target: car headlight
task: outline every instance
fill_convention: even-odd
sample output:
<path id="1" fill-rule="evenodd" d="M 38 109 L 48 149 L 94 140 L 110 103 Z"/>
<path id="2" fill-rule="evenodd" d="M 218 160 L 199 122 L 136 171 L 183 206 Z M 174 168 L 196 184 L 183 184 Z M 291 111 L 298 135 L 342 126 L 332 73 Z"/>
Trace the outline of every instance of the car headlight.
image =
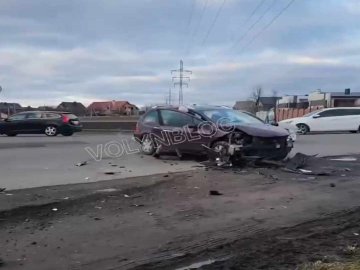
<path id="1" fill-rule="evenodd" d="M 293 137 L 289 136 L 287 138 L 287 147 L 293 147 L 293 143 L 294 143 L 292 138 Z"/>

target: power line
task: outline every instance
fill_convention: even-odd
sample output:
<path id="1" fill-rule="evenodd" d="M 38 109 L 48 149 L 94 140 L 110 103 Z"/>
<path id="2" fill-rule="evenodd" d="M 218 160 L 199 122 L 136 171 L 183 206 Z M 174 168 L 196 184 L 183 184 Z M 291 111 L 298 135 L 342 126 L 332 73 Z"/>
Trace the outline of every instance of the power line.
<path id="1" fill-rule="evenodd" d="M 220 7 L 219 8 L 214 19 L 211 24 L 210 27 L 207 32 L 204 39 L 203 40 L 202 45 L 204 45 L 207 40 L 207 39 L 209 36 L 218 19 L 218 18 L 221 13 L 224 6 L 226 2 L 226 0 L 224 0 Z"/>
<path id="2" fill-rule="evenodd" d="M 290 0 L 286 6 L 280 10 L 280 12 L 267 24 L 249 41 L 241 50 L 243 50 L 249 46 L 265 31 L 283 14 L 295 1 L 296 0 Z"/>
<path id="3" fill-rule="evenodd" d="M 244 26 L 250 21 L 253 16 L 263 4 L 264 4 L 266 0 L 261 0 L 259 3 L 248 17 L 243 24 Z"/>
<path id="4" fill-rule="evenodd" d="M 235 43 L 232 48 L 235 48 L 248 34 L 263 18 L 271 9 L 275 4 L 276 2 L 276 0 L 273 0 L 271 4 L 268 7 L 254 23 L 247 29 L 244 33 Z"/>
<path id="5" fill-rule="evenodd" d="M 196 0 L 192 0 L 192 3 L 190 15 L 188 21 L 186 28 L 186 33 L 188 33 L 190 29 L 190 27 L 192 23 L 194 12 L 196 4 Z M 184 45 L 183 50 L 184 48 L 184 52 L 185 54 L 187 50 L 189 45 L 189 40 L 186 46 L 186 42 Z"/>
<path id="6" fill-rule="evenodd" d="M 194 12 L 195 8 L 196 0 L 192 0 L 192 3 L 191 10 L 187 25 L 186 30 L 187 33 L 192 22 Z"/>
<path id="7" fill-rule="evenodd" d="M 208 1 L 210 0 L 205 0 L 205 2 L 202 10 L 200 16 L 199 20 L 195 29 L 191 37 L 191 39 L 188 46 L 187 50 L 187 54 L 189 54 L 191 46 L 192 41 L 193 39 L 197 34 L 203 18 L 203 16 L 207 8 L 208 4 Z"/>

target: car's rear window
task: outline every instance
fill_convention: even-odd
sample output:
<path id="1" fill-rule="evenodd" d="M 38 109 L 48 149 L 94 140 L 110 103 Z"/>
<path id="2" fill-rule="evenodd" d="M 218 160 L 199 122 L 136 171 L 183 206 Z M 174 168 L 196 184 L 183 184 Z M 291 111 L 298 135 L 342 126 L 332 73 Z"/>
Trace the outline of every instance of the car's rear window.
<path id="1" fill-rule="evenodd" d="M 73 120 L 75 119 L 79 119 L 78 118 L 76 115 L 68 113 L 64 113 L 66 114 L 62 114 L 68 117 Z"/>

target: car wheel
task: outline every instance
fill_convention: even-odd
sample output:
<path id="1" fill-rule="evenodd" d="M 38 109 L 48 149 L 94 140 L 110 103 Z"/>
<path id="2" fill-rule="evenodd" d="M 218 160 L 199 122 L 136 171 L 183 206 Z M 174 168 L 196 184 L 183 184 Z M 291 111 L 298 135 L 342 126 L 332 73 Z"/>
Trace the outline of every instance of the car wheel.
<path id="1" fill-rule="evenodd" d="M 154 142 L 150 137 L 149 135 L 144 135 L 143 139 L 141 141 L 141 150 L 144 154 L 148 155 L 152 155 L 154 154 L 156 150 L 156 146 Z"/>
<path id="2" fill-rule="evenodd" d="M 223 141 L 217 141 L 211 147 L 213 151 L 217 153 L 217 154 L 209 156 L 212 161 L 216 161 L 219 164 L 223 164 L 229 161 L 230 159 L 230 155 L 228 151 L 229 145 L 227 142 Z"/>
<path id="3" fill-rule="evenodd" d="M 56 136 L 58 133 L 57 127 L 55 126 L 47 126 L 44 131 L 45 135 L 50 136 Z"/>
<path id="4" fill-rule="evenodd" d="M 17 136 L 17 133 L 6 133 L 6 135 L 10 137 L 14 137 Z"/>
<path id="5" fill-rule="evenodd" d="M 307 134 L 310 130 L 308 126 L 305 124 L 299 124 L 297 125 L 298 129 L 298 133 L 303 135 Z"/>

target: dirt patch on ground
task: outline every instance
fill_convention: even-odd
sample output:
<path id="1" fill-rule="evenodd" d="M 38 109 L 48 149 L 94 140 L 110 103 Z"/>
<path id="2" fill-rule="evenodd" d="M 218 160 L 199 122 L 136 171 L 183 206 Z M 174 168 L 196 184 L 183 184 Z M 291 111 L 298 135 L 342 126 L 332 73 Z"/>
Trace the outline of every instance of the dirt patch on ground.
<path id="1" fill-rule="evenodd" d="M 348 163 L 331 164 L 337 170 L 329 176 L 311 176 L 286 172 L 272 168 L 245 168 L 227 169 L 200 168 L 196 171 L 174 174 L 168 174 L 80 185 L 74 185 L 13 191 L 11 197 L 1 193 L 0 201 L 7 205 L 0 213 L 0 255 L 5 269 L 18 269 L 22 267 L 27 270 L 56 269 L 176 269 L 200 262 L 206 262 L 201 269 L 288 269 L 306 262 L 312 262 L 327 257 L 345 261 L 349 258 L 342 250 L 358 244 L 356 233 L 360 233 L 360 214 L 357 208 L 360 204 L 360 168 L 356 162 Z"/>
<path id="2" fill-rule="evenodd" d="M 320 269 L 333 269 L 330 267 L 358 266 L 360 237 L 360 207 L 351 211 L 346 211 L 335 213 L 327 218 L 311 221 L 291 227 L 278 229 L 257 234 L 250 237 L 241 239 L 226 245 L 221 245 L 211 250 L 207 250 L 197 255 L 186 256 L 165 262 L 164 261 L 152 264 L 142 265 L 134 269 L 175 269 L 177 268 L 192 269 L 187 267 L 203 262 L 212 262 L 195 269 L 213 270 L 211 269 L 242 269 L 246 270 L 259 269 L 297 269 L 301 270 Z M 360 269 L 360 268 L 347 268 L 350 269 Z M 342 268 L 332 268 L 335 269 L 344 269 Z"/>

